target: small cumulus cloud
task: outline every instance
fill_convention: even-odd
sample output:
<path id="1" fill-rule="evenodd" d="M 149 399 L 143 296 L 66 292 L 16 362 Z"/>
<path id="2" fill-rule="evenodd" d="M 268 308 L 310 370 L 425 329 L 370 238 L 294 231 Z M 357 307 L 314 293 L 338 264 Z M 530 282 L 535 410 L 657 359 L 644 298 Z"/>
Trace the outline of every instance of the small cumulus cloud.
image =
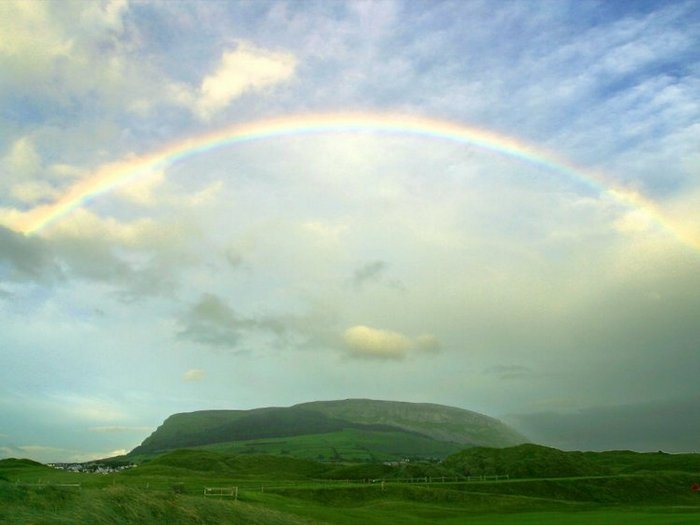
<path id="1" fill-rule="evenodd" d="M 183 380 L 190 382 L 195 382 L 202 381 L 205 377 L 205 372 L 201 369 L 194 368 L 186 371 L 183 375 Z"/>
<path id="2" fill-rule="evenodd" d="M 440 348 L 440 342 L 434 335 L 424 334 L 415 338 L 411 338 L 399 332 L 389 330 L 373 328 L 365 325 L 357 325 L 347 329 L 343 334 L 343 341 L 349 354 L 354 357 L 370 357 L 388 359 L 404 359 L 412 349 L 430 352 L 437 352 Z"/>
<path id="3" fill-rule="evenodd" d="M 389 330 L 377 329 L 362 325 L 358 325 L 347 329 L 342 336 L 347 349 L 353 356 L 362 357 L 375 357 L 393 359 L 399 359 L 403 358 L 411 347 L 411 340 L 401 333 Z"/>
<path id="4" fill-rule="evenodd" d="M 216 71 L 202 80 L 195 106 L 197 114 L 204 119 L 210 118 L 212 114 L 224 108 L 232 101 L 248 91 L 260 90 L 290 79 L 296 69 L 296 58 L 290 53 L 272 51 L 256 47 L 250 43 L 241 40 L 235 49 L 224 52 Z"/>

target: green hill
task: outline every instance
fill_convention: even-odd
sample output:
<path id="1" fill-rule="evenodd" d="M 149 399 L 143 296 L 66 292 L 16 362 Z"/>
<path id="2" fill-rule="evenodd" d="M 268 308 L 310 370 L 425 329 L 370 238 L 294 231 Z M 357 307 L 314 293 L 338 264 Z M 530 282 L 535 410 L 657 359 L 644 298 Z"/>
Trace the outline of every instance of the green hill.
<path id="1" fill-rule="evenodd" d="M 447 468 L 462 475 L 483 476 L 508 474 L 511 478 L 550 478 L 619 475 L 656 473 L 691 472 L 700 473 L 700 454 L 690 454 L 643 453 L 628 451 L 583 452 L 577 451 L 565 451 L 534 444 L 524 444 L 513 447 L 501 448 L 476 447 L 463 450 L 446 458 L 442 464 Z"/>
<path id="2" fill-rule="evenodd" d="M 128 476 L 159 475 L 177 476 L 182 475 L 204 474 L 208 477 L 218 477 L 242 479 L 248 478 L 295 479 L 322 477 L 329 468 L 321 463 L 289 457 L 262 455 L 236 456 L 226 455 L 206 450 L 182 449 L 165 453 L 128 472 Z"/>
<path id="3" fill-rule="evenodd" d="M 308 459 L 385 460 L 403 457 L 444 457 L 466 446 L 507 446 L 527 442 L 526 438 L 496 419 L 470 411 L 441 405 L 355 399 L 306 403 L 284 408 L 274 407 L 245 410 L 217 410 L 175 414 L 167 418 L 160 427 L 129 454 L 130 458 L 147 458 L 169 450 L 204 447 L 227 453 L 258 453 L 287 454 Z"/>
<path id="4" fill-rule="evenodd" d="M 466 476 L 483 476 L 507 474 L 512 477 L 523 478 L 593 476 L 607 474 L 610 469 L 579 452 L 567 452 L 543 446 L 531 444 L 524 444 L 519 446 L 504 448 L 497 448 L 477 447 L 463 450 L 445 459 L 443 464 L 447 467 Z"/>

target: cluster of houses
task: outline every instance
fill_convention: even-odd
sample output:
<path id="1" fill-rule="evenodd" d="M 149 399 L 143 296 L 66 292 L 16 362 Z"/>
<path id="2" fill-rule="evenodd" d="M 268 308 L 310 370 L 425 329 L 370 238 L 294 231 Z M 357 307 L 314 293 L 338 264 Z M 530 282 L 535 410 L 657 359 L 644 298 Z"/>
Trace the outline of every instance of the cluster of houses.
<path id="1" fill-rule="evenodd" d="M 73 472 L 77 472 L 101 474 L 107 474 L 121 471 L 136 467 L 137 465 L 133 464 L 119 465 L 114 465 L 99 463 L 49 463 L 48 466 L 61 470 Z"/>
<path id="2" fill-rule="evenodd" d="M 400 460 L 390 461 L 384 461 L 383 464 L 387 466 L 396 467 L 410 463 L 411 460 L 408 458 L 404 458 Z"/>

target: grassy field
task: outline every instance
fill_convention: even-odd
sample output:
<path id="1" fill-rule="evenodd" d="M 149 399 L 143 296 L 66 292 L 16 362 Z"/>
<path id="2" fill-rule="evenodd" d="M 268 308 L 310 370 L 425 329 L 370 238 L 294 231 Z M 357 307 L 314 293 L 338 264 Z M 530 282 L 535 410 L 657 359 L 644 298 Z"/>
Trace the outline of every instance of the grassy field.
<path id="1" fill-rule="evenodd" d="M 534 512 L 523 514 L 497 514 L 473 517 L 467 522 L 471 525 L 492 525 L 496 524 L 511 525 L 620 525 L 624 524 L 645 525 L 697 525 L 699 516 L 697 511 L 675 510 L 670 509 L 647 510 L 610 508 L 603 510 L 575 512 Z M 462 517 L 452 520 L 441 521 L 445 524 L 458 524 L 465 523 Z"/>
<path id="2" fill-rule="evenodd" d="M 221 523 L 270 524 L 363 524 L 370 525 L 403 524 L 529 524 L 548 525 L 608 524 L 675 525 L 700 523 L 700 493 L 690 491 L 690 485 L 700 479 L 693 457 L 682 463 L 673 458 L 630 456 L 639 460 L 637 472 L 631 467 L 635 461 L 625 454 L 623 472 L 603 475 L 550 478 L 442 481 L 442 476 L 405 478 L 406 466 L 390 467 L 379 464 L 341 465 L 302 460 L 284 456 L 230 456 L 202 450 L 184 450 L 165 455 L 136 468 L 105 475 L 62 471 L 25 460 L 0 460 L 0 524 L 66 524 L 90 522 L 96 524 L 217 524 Z M 204 487 L 237 487 L 237 497 L 205 497 Z M 664 462 L 671 470 L 649 469 L 650 461 L 657 467 Z M 606 458 L 608 470 L 621 470 Z M 533 449 L 524 449 L 526 457 Z"/>

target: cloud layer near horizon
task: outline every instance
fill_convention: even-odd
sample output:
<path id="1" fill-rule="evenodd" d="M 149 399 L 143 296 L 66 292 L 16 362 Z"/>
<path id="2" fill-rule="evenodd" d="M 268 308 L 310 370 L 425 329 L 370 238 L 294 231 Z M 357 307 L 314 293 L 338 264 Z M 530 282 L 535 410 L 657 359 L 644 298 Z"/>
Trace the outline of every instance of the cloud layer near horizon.
<path id="1" fill-rule="evenodd" d="M 603 441 L 555 439 L 552 424 L 574 429 L 583 421 L 602 421 L 623 405 L 651 413 L 674 396 L 693 395 L 699 361 L 700 241 L 700 55 L 697 44 L 698 11 L 693 3 L 469 2 L 255 2 L 0 2 L 0 104 L 4 125 L 0 127 L 0 414 L 0 456 L 22 454 L 44 460 L 96 457 L 135 446 L 169 413 L 208 408 L 249 408 L 322 399 L 361 397 L 442 403 L 502 416 L 562 446 L 597 446 Z M 279 116 L 337 111 L 418 115 L 464 124 L 534 145 L 597 175 L 605 184 L 644 195 L 644 212 L 577 178 L 473 146 L 401 134 L 346 132 L 281 137 L 212 150 L 152 170 L 89 202 L 30 236 L 19 227 L 34 209 L 55 201 L 75 185 L 175 143 L 233 125 Z M 630 447 L 679 448 L 688 444 L 659 438 L 658 444 L 629 441 Z"/>

